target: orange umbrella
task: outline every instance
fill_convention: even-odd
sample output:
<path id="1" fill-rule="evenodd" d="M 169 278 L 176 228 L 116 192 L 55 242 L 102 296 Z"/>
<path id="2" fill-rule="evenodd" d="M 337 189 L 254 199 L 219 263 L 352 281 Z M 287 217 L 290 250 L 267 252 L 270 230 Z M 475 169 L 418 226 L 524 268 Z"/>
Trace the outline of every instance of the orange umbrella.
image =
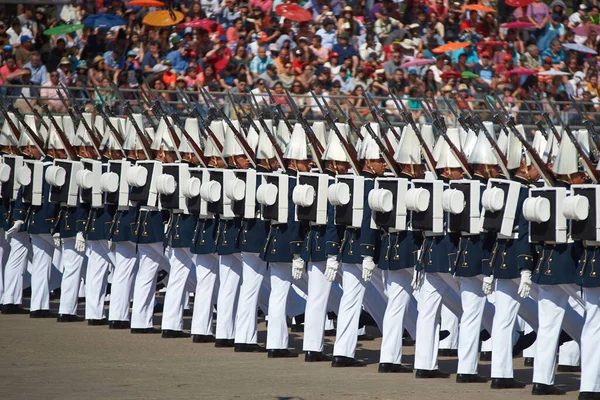
<path id="1" fill-rule="evenodd" d="M 432 52 L 437 53 L 445 53 L 450 52 L 467 47 L 468 46 L 472 44 L 469 42 L 450 42 L 443 45 L 433 49 Z"/>
<path id="2" fill-rule="evenodd" d="M 178 11 L 170 10 L 162 10 L 147 14 L 143 19 L 143 23 L 148 25 L 153 26 L 165 27 L 175 25 L 182 21 L 184 18 L 184 14 Z"/>
<path id="3" fill-rule="evenodd" d="M 484 12 L 489 12 L 493 13 L 497 12 L 496 10 L 490 7 L 482 5 L 483 4 L 469 4 L 471 5 L 467 5 L 463 6 L 463 9 L 468 10 L 472 10 Z"/>
<path id="4" fill-rule="evenodd" d="M 155 0 L 133 0 L 126 3 L 125 4 L 126 7 L 164 7 L 165 3 L 161 1 Z"/>

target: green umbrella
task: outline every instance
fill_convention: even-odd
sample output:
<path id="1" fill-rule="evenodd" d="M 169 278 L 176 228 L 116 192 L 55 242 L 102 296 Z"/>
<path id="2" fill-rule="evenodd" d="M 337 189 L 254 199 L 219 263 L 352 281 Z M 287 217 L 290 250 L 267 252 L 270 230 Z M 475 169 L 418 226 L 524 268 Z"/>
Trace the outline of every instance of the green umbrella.
<path id="1" fill-rule="evenodd" d="M 69 24 L 65 24 L 57 26 L 56 26 L 52 28 L 48 29 L 43 32 L 43 34 L 48 36 L 55 35 L 70 33 L 74 32 L 83 28 L 85 25 L 81 24 L 77 24 L 73 25 Z"/>
<path id="2" fill-rule="evenodd" d="M 479 78 L 479 75 L 476 74 L 470 71 L 465 71 L 463 72 L 462 73 L 462 78 L 465 79 L 474 79 Z"/>

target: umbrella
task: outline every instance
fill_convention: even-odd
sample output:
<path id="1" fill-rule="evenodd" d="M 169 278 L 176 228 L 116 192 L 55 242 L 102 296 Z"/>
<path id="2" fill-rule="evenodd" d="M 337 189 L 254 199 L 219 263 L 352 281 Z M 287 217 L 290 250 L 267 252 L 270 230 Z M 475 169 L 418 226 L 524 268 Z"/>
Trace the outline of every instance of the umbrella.
<path id="1" fill-rule="evenodd" d="M 527 21 L 515 21 L 513 22 L 505 23 L 501 25 L 500 24 L 500 28 L 511 29 L 524 29 L 531 28 L 535 26 L 536 25 L 532 23 Z"/>
<path id="2" fill-rule="evenodd" d="M 445 53 L 453 51 L 464 48 L 472 44 L 469 42 L 450 42 L 443 45 L 433 49 L 432 52 L 437 53 Z"/>
<path id="3" fill-rule="evenodd" d="M 516 7 L 515 8 L 528 6 L 529 4 L 534 2 L 534 0 L 506 0 L 506 4 L 512 7 Z"/>
<path id="4" fill-rule="evenodd" d="M 538 75 L 549 76 L 565 76 L 570 75 L 570 74 L 566 72 L 553 69 L 548 70 L 544 71 L 538 73 Z"/>
<path id="5" fill-rule="evenodd" d="M 531 70 L 519 67 L 515 69 L 507 71 L 505 74 L 508 76 L 509 75 L 516 74 L 522 76 L 526 76 L 535 75 L 537 72 L 535 70 Z"/>
<path id="6" fill-rule="evenodd" d="M 55 35 L 64 34 L 74 32 L 83 28 L 86 25 L 80 24 L 62 24 L 64 25 L 59 25 L 44 31 L 43 34 L 48 36 Z"/>
<path id="7" fill-rule="evenodd" d="M 570 50 L 588 54 L 596 55 L 597 53 L 596 51 L 586 46 L 580 44 L 572 43 L 567 43 L 562 45 L 564 48 Z"/>
<path id="8" fill-rule="evenodd" d="M 83 21 L 83 25 L 93 29 L 100 28 L 110 28 L 116 26 L 127 25 L 127 22 L 122 18 L 118 16 L 106 14 L 98 14 L 89 16 Z"/>
<path id="9" fill-rule="evenodd" d="M 579 26 L 572 28 L 572 30 L 576 35 L 588 37 L 591 33 L 595 33 L 596 35 L 600 35 L 600 25 L 588 24 L 584 24 L 586 25 Z"/>
<path id="10" fill-rule="evenodd" d="M 180 23 L 175 27 L 183 29 L 188 28 L 201 28 L 205 30 L 208 30 L 214 25 L 218 23 L 214 20 L 207 19 L 203 20 L 193 20 L 188 22 Z"/>
<path id="11" fill-rule="evenodd" d="M 461 78 L 462 76 L 462 74 L 460 72 L 452 70 L 444 72 L 439 76 L 443 79 Z"/>
<path id="12" fill-rule="evenodd" d="M 126 7 L 164 7 L 166 3 L 156 0 L 133 0 L 126 3 L 125 4 Z"/>
<path id="13" fill-rule="evenodd" d="M 500 46 L 504 47 L 506 44 L 506 42 L 500 41 L 481 41 L 477 43 L 478 48 L 479 47 L 494 46 Z"/>
<path id="14" fill-rule="evenodd" d="M 476 74 L 470 71 L 463 71 L 461 75 L 463 79 L 474 79 L 479 78 L 479 75 Z"/>
<path id="15" fill-rule="evenodd" d="M 165 27 L 175 25 L 182 21 L 184 18 L 184 14 L 178 11 L 170 10 L 162 10 L 153 12 L 146 15 L 143 20 L 143 23 L 148 25 L 153 26 Z"/>
<path id="16" fill-rule="evenodd" d="M 398 68 L 402 68 L 404 69 L 412 67 L 426 65 L 435 63 L 435 60 L 431 59 L 426 59 L 422 58 L 420 59 L 414 59 L 399 66 L 401 67 Z"/>
<path id="17" fill-rule="evenodd" d="M 297 4 L 293 3 L 288 3 L 286 4 L 281 4 L 275 7 L 275 11 L 276 15 L 281 16 L 293 21 L 300 22 L 304 22 L 312 20 L 312 13 Z"/>
<path id="18" fill-rule="evenodd" d="M 480 4 L 476 3 L 478 4 L 471 4 L 463 6 L 463 9 L 468 10 L 472 10 L 476 11 L 487 12 L 495 13 L 498 11 L 493 8 Z"/>

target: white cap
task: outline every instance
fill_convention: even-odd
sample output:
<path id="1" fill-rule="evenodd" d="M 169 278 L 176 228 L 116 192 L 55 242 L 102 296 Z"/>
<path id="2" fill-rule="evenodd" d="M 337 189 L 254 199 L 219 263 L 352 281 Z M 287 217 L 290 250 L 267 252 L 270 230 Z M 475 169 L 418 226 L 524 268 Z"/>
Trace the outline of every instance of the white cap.
<path id="1" fill-rule="evenodd" d="M 222 120 L 213 120 L 210 125 L 210 128 L 216 137 L 223 146 L 224 143 L 225 135 L 224 124 Z M 205 157 L 220 157 L 221 155 L 220 151 L 214 145 L 210 137 L 205 143 L 204 153 Z"/>
<path id="2" fill-rule="evenodd" d="M 506 133 L 501 129 L 498 134 L 496 141 L 496 143 L 501 152 L 506 155 L 508 147 L 508 141 L 509 139 Z"/>
<path id="3" fill-rule="evenodd" d="M 63 144 L 58 135 L 55 125 L 52 122 L 49 126 L 50 130 L 48 134 L 48 148 L 57 150 L 65 148 Z M 55 117 L 55 120 L 58 126 L 64 131 L 63 118 L 59 117 Z"/>
<path id="4" fill-rule="evenodd" d="M 200 131 L 197 119 L 193 118 L 187 118 L 184 124 L 184 127 L 189 136 L 193 139 L 196 144 L 200 147 Z M 180 144 L 179 151 L 185 153 L 194 153 L 186 138 L 182 135 Z"/>
<path id="5" fill-rule="evenodd" d="M 17 140 L 13 133 L 8 121 L 5 120 L 0 134 L 0 145 L 5 146 L 17 146 L 18 144 Z M 9 117 L 17 128 L 20 128 L 20 124 L 17 120 L 14 114 L 10 112 L 7 113 Z"/>
<path id="6" fill-rule="evenodd" d="M 312 129 L 316 137 L 321 144 L 321 145 L 324 149 L 326 146 L 326 135 L 327 131 L 326 126 L 324 121 L 315 121 L 312 125 Z"/>
<path id="7" fill-rule="evenodd" d="M 445 141 L 441 135 L 437 137 L 437 139 L 432 152 L 433 157 L 436 162 L 439 161 L 440 154 L 443 150 Z"/>
<path id="8" fill-rule="evenodd" d="M 463 152 L 467 158 L 469 158 L 471 153 L 474 148 L 477 141 L 477 135 L 474 130 L 469 129 L 467 132 L 467 135 L 464 141 L 462 148 Z"/>
<path id="9" fill-rule="evenodd" d="M 41 135 L 42 131 L 38 133 L 35 117 L 33 114 L 26 114 L 24 117 L 24 123 L 28 125 L 33 133 L 37 135 L 41 139 L 41 143 L 45 141 L 45 137 Z M 24 147 L 30 145 L 34 145 L 34 143 L 30 140 L 29 135 L 25 133 L 25 128 L 23 127 L 18 145 L 20 147 Z"/>
<path id="10" fill-rule="evenodd" d="M 460 168 L 461 164 L 454 154 L 451 150 L 446 140 L 442 138 L 441 149 L 438 161 L 437 160 L 436 168 Z M 456 148 L 460 150 L 460 132 L 458 128 L 448 128 L 447 135 Z"/>
<path id="11" fill-rule="evenodd" d="M 96 132 L 98 133 L 99 137 L 104 138 L 107 133 L 106 130 L 105 122 L 103 118 L 97 117 L 99 118 L 94 118 L 94 124 L 92 128 L 93 130 L 95 127 Z M 120 128 L 116 126 L 114 126 L 118 129 Z"/>
<path id="12" fill-rule="evenodd" d="M 168 118 L 169 123 L 173 126 L 176 134 L 181 139 L 181 133 L 178 127 L 174 123 L 172 117 L 168 116 L 164 116 L 160 121 L 155 134 L 151 145 L 151 149 L 156 151 L 160 150 L 169 151 L 177 151 L 171 132 L 167 126 L 167 122 L 166 118 Z"/>
<path id="13" fill-rule="evenodd" d="M 477 137 L 476 142 L 470 154 L 469 159 L 469 163 L 473 164 L 477 164 L 498 165 L 498 162 L 492 151 L 492 146 L 487 137 L 484 133 L 480 133 Z M 487 121 L 483 123 L 493 140 L 495 138 L 495 134 L 494 127 L 492 122 Z"/>
<path id="14" fill-rule="evenodd" d="M 124 150 L 142 150 L 143 148 L 142 144 L 138 136 L 133 124 L 129 118 L 124 124 L 124 130 L 123 128 L 123 124 L 121 119 L 111 118 L 111 122 L 116 129 L 120 129 L 125 132 L 124 139 L 124 144 L 123 146 Z M 143 123 L 143 119 L 142 114 L 138 113 L 133 113 L 132 117 L 136 122 L 138 126 L 142 130 Z M 110 135 L 105 135 L 105 138 L 109 136 Z M 147 132 L 150 129 L 146 128 Z M 149 136 L 152 138 L 153 135 Z"/>
<path id="15" fill-rule="evenodd" d="M 433 131 L 433 126 L 430 124 L 423 124 L 420 129 L 421 131 L 421 135 L 429 150 L 433 149 L 435 143 L 435 139 Z"/>
<path id="16" fill-rule="evenodd" d="M 92 141 L 83 123 L 80 122 L 76 131 L 76 135 L 72 141 L 73 146 L 93 146 Z M 93 115 L 90 113 L 84 112 L 86 113 L 82 113 L 82 118 L 84 118 L 87 123 L 87 125 L 93 129 Z"/>
<path id="17" fill-rule="evenodd" d="M 284 119 L 280 119 L 278 123 L 276 135 L 276 138 L 281 148 L 285 148 L 290 140 L 291 134 L 285 123 Z"/>
<path id="18" fill-rule="evenodd" d="M 566 136 L 562 138 L 555 161 L 553 167 L 554 172 L 559 175 L 567 175 L 572 174 L 578 172 L 578 155 L 575 146 L 571 140 Z"/>
<path id="19" fill-rule="evenodd" d="M 381 159 L 381 153 L 379 147 L 376 142 L 371 135 L 367 133 L 363 140 L 361 145 L 359 154 L 358 155 L 360 160 Z"/>
<path id="20" fill-rule="evenodd" d="M 414 130 L 411 125 L 407 125 L 401 138 L 398 151 L 396 152 L 395 157 L 396 162 L 403 164 L 422 164 L 421 155 L 421 146 Z"/>
<path id="21" fill-rule="evenodd" d="M 300 123 L 296 123 L 293 128 L 292 134 L 284 153 L 284 159 L 306 160 L 308 159 L 307 144 L 307 140 L 305 132 Z"/>
<path id="22" fill-rule="evenodd" d="M 44 138 L 44 142 L 46 146 L 47 144 L 49 132 L 49 131 L 42 123 L 40 126 L 40 137 Z M 42 120 L 45 122 L 46 126 L 50 127 L 51 123 L 49 117 L 43 115 Z"/>
<path id="23" fill-rule="evenodd" d="M 559 143 L 553 134 L 549 134 L 546 144 L 541 154 L 542 160 L 548 163 L 554 163 L 559 151 Z M 560 133 L 562 130 L 562 128 L 557 127 L 557 131 Z"/>
<path id="24" fill-rule="evenodd" d="M 517 137 L 511 130 L 507 141 L 507 150 L 506 154 L 507 158 L 507 169 L 510 170 L 515 169 L 520 167 L 523 159 L 525 155 L 524 149 L 521 142 Z M 518 124 L 516 127 L 522 137 L 526 137 L 524 126 L 522 124 Z M 528 164 L 531 162 L 528 160 Z"/>
<path id="25" fill-rule="evenodd" d="M 62 128 L 65 135 L 67 139 L 72 144 L 76 135 L 75 129 L 75 125 L 71 117 L 67 115 L 66 115 L 62 117 Z"/>
<path id="26" fill-rule="evenodd" d="M 223 151 L 222 153 L 223 157 L 228 157 L 238 155 L 243 155 L 245 154 L 235 135 L 233 131 L 227 123 L 225 126 L 225 139 L 223 145 Z M 231 120 L 232 124 L 239 133 L 240 131 L 240 124 L 239 120 Z"/>
<path id="27" fill-rule="evenodd" d="M 275 150 L 272 145 L 270 140 L 267 135 L 261 123 L 259 126 L 259 135 L 256 153 L 256 159 L 266 160 L 270 159 L 275 158 Z M 269 119 L 264 121 L 271 134 L 273 131 L 273 121 Z"/>
<path id="28" fill-rule="evenodd" d="M 536 131 L 532 142 L 532 146 L 536 151 L 542 158 L 542 154 L 547 144 L 547 140 L 546 139 L 543 135 L 541 131 L 537 130 Z M 527 164 L 530 165 L 531 163 L 530 157 L 527 153 L 526 156 L 528 160 Z"/>
<path id="29" fill-rule="evenodd" d="M 459 123 L 458 130 L 459 128 L 460 138 L 461 148 L 464 149 L 465 145 L 468 135 L 468 131 L 466 131 Z"/>
<path id="30" fill-rule="evenodd" d="M 328 143 L 323 155 L 323 160 L 337 161 L 344 162 L 349 162 L 348 158 L 344 149 L 338 137 L 332 128 L 332 130 L 330 130 Z M 342 136 L 348 141 L 348 125 L 344 124 L 336 123 L 336 124 Z"/>

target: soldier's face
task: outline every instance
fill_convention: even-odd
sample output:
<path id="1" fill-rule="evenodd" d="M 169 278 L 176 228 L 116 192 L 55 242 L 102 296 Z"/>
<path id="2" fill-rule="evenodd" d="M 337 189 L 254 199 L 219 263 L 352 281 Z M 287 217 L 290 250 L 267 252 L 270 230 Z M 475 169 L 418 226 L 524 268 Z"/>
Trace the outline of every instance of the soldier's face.
<path id="1" fill-rule="evenodd" d="M 532 164 L 533 165 L 528 166 L 528 172 L 531 182 L 535 182 L 535 181 L 539 180 L 540 176 L 541 176 L 539 172 L 536 167 Z"/>
<path id="2" fill-rule="evenodd" d="M 272 171 L 275 171 L 279 169 L 280 165 L 278 160 L 276 159 L 278 158 L 271 158 L 269 161 L 270 167 Z"/>
<path id="3" fill-rule="evenodd" d="M 386 164 L 384 160 L 382 159 L 378 159 L 376 160 L 369 160 L 369 163 L 375 175 L 379 176 L 383 176 L 384 173 L 386 168 Z"/>
<path id="4" fill-rule="evenodd" d="M 251 166 L 247 157 L 243 155 L 237 155 L 233 157 L 232 156 L 233 161 L 233 165 L 240 169 L 247 169 Z"/>
<path id="5" fill-rule="evenodd" d="M 296 160 L 297 172 L 309 172 L 310 170 L 311 161 L 309 160 Z"/>

